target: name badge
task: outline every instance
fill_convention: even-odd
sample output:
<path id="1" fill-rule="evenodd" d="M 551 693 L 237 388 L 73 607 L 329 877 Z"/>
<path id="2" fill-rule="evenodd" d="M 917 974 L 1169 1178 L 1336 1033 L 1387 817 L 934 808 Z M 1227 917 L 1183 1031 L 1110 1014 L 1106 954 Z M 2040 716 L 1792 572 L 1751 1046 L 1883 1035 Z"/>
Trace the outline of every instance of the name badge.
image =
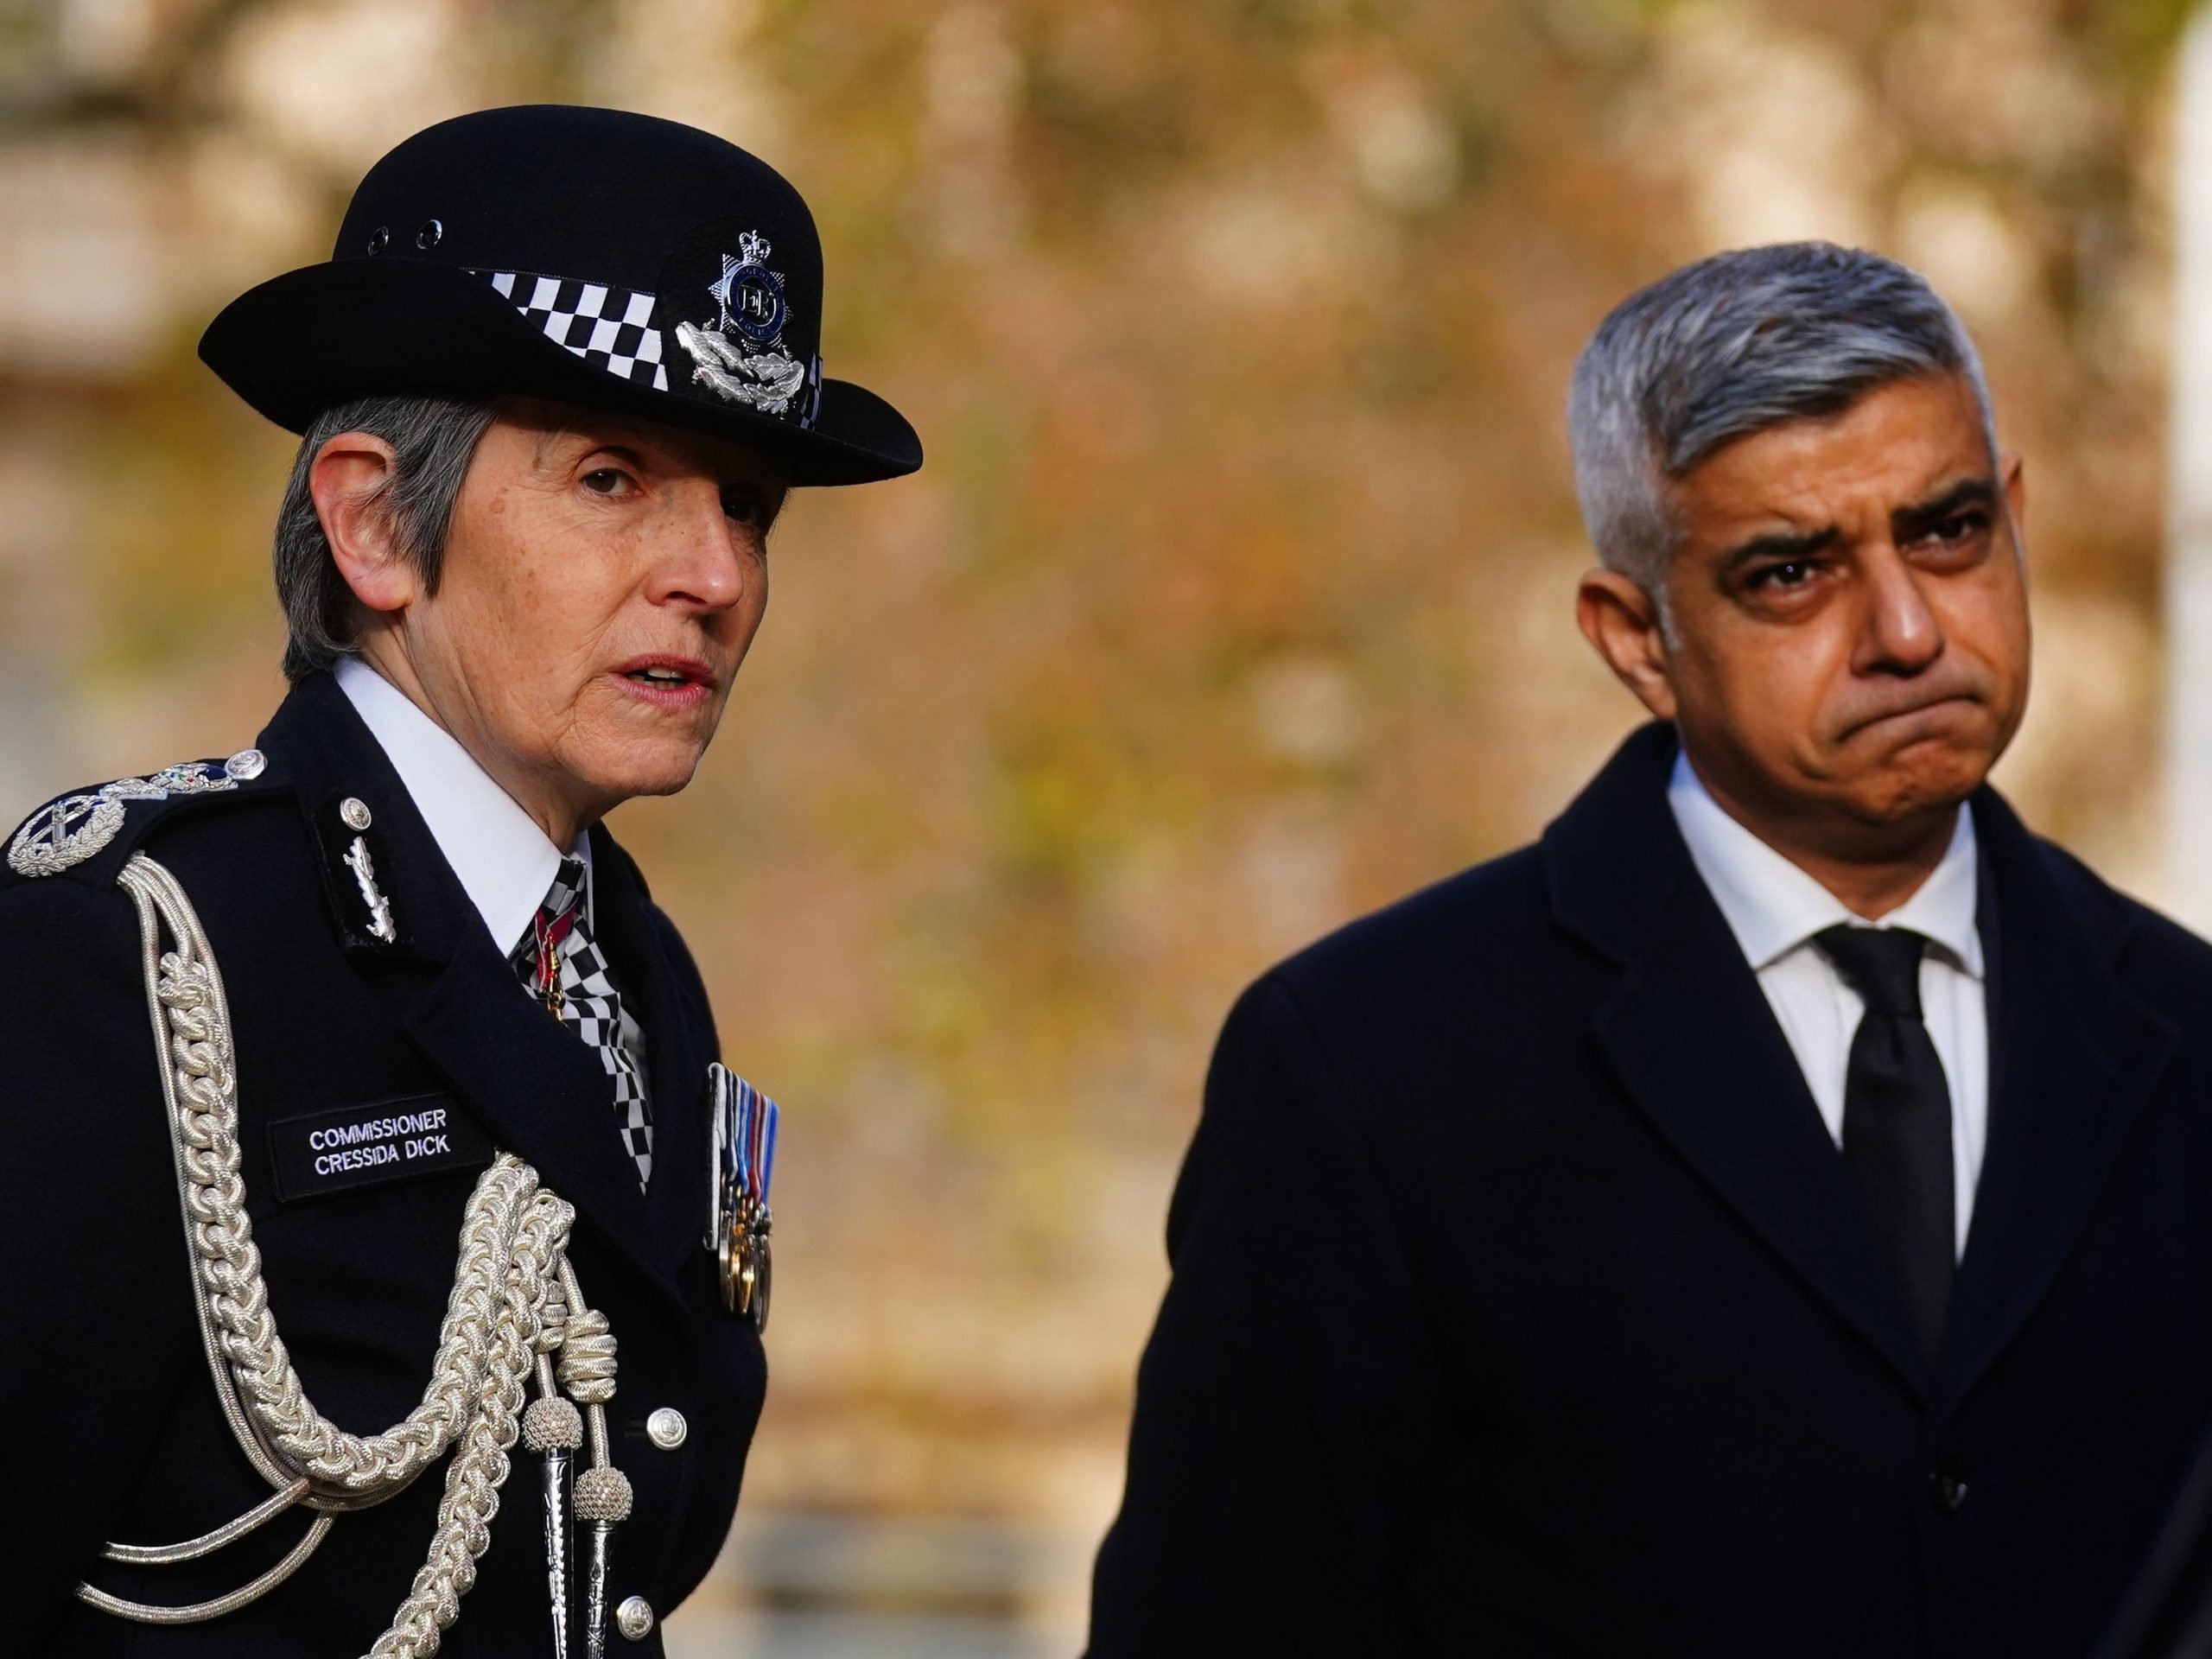
<path id="1" fill-rule="evenodd" d="M 388 1181 L 489 1165 L 494 1154 L 489 1138 L 476 1121 L 445 1094 L 427 1095 L 342 1108 L 277 1122 L 268 1128 L 275 1184 L 280 1200 L 286 1202 Z"/>

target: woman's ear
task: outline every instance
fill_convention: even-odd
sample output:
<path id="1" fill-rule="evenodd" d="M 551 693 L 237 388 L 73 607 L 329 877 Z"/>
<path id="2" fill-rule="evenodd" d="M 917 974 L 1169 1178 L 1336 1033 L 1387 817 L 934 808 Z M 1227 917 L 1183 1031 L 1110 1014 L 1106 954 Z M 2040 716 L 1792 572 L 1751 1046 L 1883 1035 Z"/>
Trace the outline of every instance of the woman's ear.
<path id="1" fill-rule="evenodd" d="M 336 568 L 358 601 L 372 612 L 390 613 L 403 610 L 421 594 L 421 580 L 412 561 L 395 542 L 385 498 L 393 482 L 397 454 L 386 441 L 363 431 L 348 431 L 327 440 L 311 462 L 308 480 L 310 493 Z"/>

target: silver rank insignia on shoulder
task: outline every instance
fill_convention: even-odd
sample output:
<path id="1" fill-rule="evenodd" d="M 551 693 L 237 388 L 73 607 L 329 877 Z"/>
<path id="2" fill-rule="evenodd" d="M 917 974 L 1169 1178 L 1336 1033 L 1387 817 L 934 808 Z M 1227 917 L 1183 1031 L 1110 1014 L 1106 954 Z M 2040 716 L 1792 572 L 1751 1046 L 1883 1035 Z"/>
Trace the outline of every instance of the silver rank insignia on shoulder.
<path id="1" fill-rule="evenodd" d="M 124 809 L 119 798 L 80 794 L 59 799 L 37 811 L 19 828 L 8 850 L 9 866 L 23 877 L 55 875 L 96 855 L 111 841 L 124 821 Z"/>
<path id="2" fill-rule="evenodd" d="M 96 855 L 112 841 L 125 820 L 125 802 L 162 801 L 173 795 L 191 795 L 236 789 L 239 781 L 257 778 L 265 768 L 265 758 L 257 748 L 240 751 L 221 765 L 203 761 L 177 763 L 145 778 L 126 778 L 105 784 L 94 791 L 65 797 L 35 811 L 18 830 L 8 849 L 8 863 L 17 874 L 29 878 L 55 875 Z"/>
<path id="3" fill-rule="evenodd" d="M 709 1067 L 710 1128 L 708 1249 L 717 1256 L 724 1304 L 731 1312 L 749 1317 L 757 1332 L 765 1332 L 769 1313 L 772 1270 L 770 1236 L 772 1218 L 767 1200 L 775 1154 L 779 1113 L 777 1103 L 716 1061 Z"/>

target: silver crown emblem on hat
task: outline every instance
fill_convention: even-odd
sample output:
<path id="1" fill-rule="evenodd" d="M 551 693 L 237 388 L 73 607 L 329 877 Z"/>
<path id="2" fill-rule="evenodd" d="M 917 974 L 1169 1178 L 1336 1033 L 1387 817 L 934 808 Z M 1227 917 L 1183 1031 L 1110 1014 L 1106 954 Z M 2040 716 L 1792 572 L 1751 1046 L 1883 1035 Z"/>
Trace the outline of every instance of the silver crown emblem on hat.
<path id="1" fill-rule="evenodd" d="M 678 343 L 694 361 L 693 383 L 705 385 L 723 399 L 775 416 L 785 416 L 807 384 L 808 370 L 783 347 L 782 332 L 790 315 L 781 275 L 766 267 L 772 245 L 755 230 L 740 235 L 737 255 L 721 254 L 720 277 L 707 289 L 717 305 L 712 323 L 678 321 L 674 331 Z"/>

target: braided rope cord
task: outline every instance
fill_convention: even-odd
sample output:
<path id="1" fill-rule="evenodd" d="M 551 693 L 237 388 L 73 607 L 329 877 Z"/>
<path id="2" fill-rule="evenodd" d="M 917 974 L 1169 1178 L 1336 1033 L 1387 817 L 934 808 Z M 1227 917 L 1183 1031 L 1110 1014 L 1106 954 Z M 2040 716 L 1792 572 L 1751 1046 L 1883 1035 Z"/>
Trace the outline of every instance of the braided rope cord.
<path id="1" fill-rule="evenodd" d="M 557 1353 L 562 1385 L 592 1413 L 597 1463 L 605 1464 L 603 1407 L 614 1392 L 614 1344 L 604 1316 L 585 1305 L 565 1253 L 574 1213 L 520 1159 L 502 1152 L 478 1182 L 464 1212 L 455 1278 L 423 1401 L 405 1420 L 378 1435 L 352 1435 L 315 1411 L 282 1342 L 263 1278 L 240 1173 L 236 1078 L 229 1008 L 207 938 L 179 882 L 142 853 L 130 858 L 118 880 L 138 909 L 150 1012 L 162 1070 L 184 1222 L 200 1291 L 194 1300 L 216 1392 L 241 1449 L 277 1493 L 240 1519 L 181 1546 L 110 1546 L 108 1559 L 145 1562 L 192 1559 L 232 1540 L 296 1502 L 322 1512 L 293 1552 L 263 1577 L 223 1598 L 181 1608 L 130 1602 L 80 1584 L 79 1599 L 122 1617 L 154 1624 L 198 1622 L 241 1607 L 289 1578 L 329 1529 L 333 1512 L 367 1507 L 397 1495 L 453 1448 L 429 1555 L 369 1659 L 428 1659 L 454 1618 L 486 1547 L 533 1369 Z"/>

